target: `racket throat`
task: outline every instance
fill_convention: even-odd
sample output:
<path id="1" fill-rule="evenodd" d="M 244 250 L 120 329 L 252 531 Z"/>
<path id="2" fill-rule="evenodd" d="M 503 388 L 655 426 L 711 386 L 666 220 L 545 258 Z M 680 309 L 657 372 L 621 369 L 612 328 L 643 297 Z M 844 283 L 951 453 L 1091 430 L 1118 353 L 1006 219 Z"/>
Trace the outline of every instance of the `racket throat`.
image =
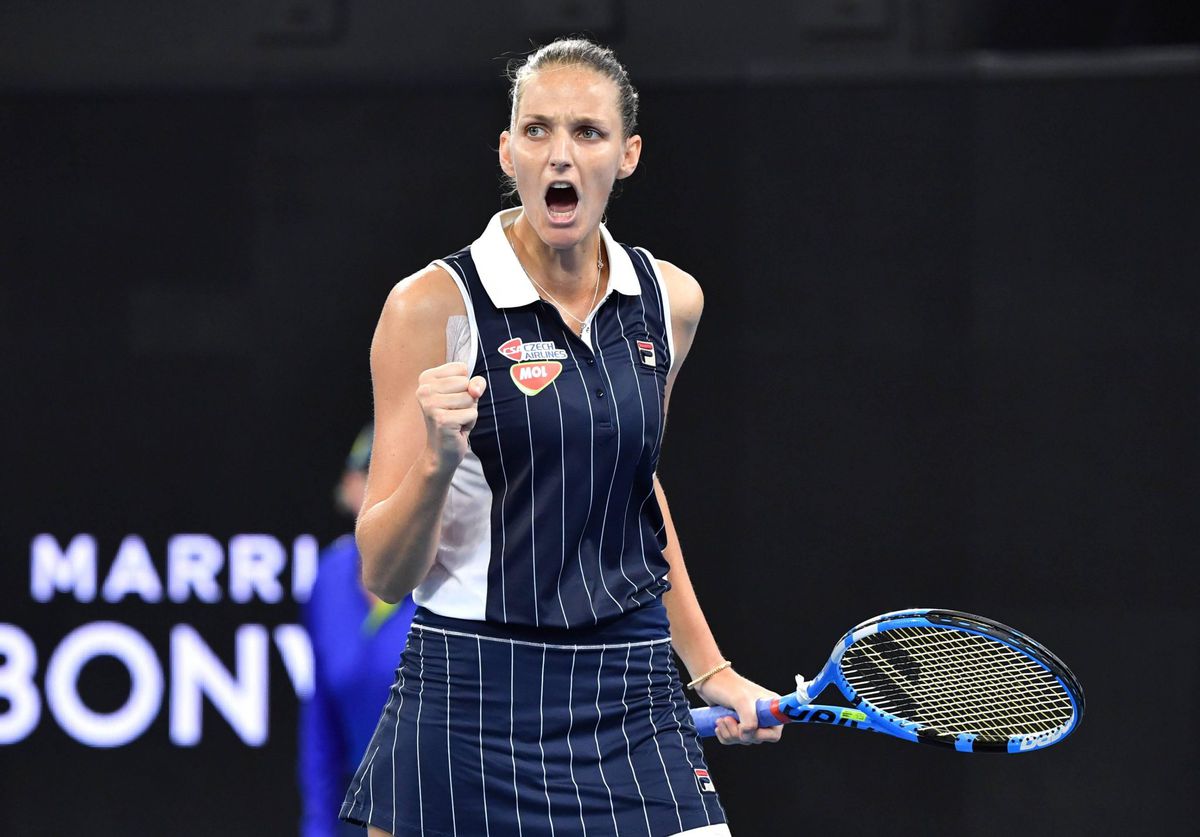
<path id="1" fill-rule="evenodd" d="M 800 674 L 796 674 L 795 679 L 796 688 L 795 691 L 797 702 L 801 704 L 805 704 L 810 702 L 816 698 L 817 694 L 810 691 L 815 681 L 813 680 L 807 680 Z"/>

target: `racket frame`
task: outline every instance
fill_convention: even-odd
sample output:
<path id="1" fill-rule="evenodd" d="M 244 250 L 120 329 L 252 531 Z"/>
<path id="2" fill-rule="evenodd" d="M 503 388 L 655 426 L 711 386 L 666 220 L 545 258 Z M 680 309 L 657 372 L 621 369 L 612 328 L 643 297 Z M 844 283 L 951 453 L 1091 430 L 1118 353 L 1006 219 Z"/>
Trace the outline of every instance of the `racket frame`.
<path id="1" fill-rule="evenodd" d="M 812 680 L 798 684 L 797 690 L 781 697 L 758 702 L 757 710 L 760 726 L 772 726 L 787 723 L 816 723 L 882 733 L 913 742 L 952 748 L 960 752 L 994 752 L 1023 753 L 1045 748 L 1062 740 L 1079 725 L 1085 706 L 1084 692 L 1072 672 L 1048 649 L 1016 630 L 988 618 L 946 609 L 914 608 L 885 613 L 856 625 L 839 640 L 826 663 Z M 842 672 L 841 659 L 856 642 L 881 631 L 899 628 L 925 628 L 954 629 L 983 636 L 1002 643 L 1033 660 L 1055 678 L 1071 701 L 1072 713 L 1068 720 L 1054 729 L 1031 735 L 1015 735 L 1000 743 L 978 743 L 974 734 L 945 735 L 878 709 L 857 695 Z M 700 735 L 710 735 L 718 717 L 737 714 L 720 707 L 710 707 L 692 711 Z M 853 708 L 811 703 L 831 684 L 835 685 Z"/>

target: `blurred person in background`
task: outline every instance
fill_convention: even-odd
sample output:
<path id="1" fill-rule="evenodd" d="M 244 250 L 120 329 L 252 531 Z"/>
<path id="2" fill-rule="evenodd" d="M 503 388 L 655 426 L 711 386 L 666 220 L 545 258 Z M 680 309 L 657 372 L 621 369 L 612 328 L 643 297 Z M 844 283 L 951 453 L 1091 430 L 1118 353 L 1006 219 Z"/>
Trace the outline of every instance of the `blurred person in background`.
<path id="1" fill-rule="evenodd" d="M 302 799 L 302 837 L 327 837 L 365 834 L 363 829 L 337 820 L 346 787 L 374 731 L 381 706 L 394 679 L 415 606 L 410 595 L 398 604 L 386 604 L 362 588 L 360 581 L 360 557 L 352 534 L 344 534 L 322 550 L 317 578 L 303 616 L 313 646 L 315 675 L 313 696 L 301 706 L 299 776 Z M 335 491 L 337 509 L 354 519 L 362 505 L 373 440 L 373 426 L 367 425 L 356 438 Z"/>

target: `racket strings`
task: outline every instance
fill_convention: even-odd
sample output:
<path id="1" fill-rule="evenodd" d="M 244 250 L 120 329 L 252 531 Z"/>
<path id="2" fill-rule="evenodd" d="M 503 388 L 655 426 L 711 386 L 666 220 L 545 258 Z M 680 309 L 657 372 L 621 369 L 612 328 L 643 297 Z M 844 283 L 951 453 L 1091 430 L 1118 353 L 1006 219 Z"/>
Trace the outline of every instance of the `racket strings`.
<path id="1" fill-rule="evenodd" d="M 901 673 L 904 666 L 910 671 L 922 671 L 927 678 L 932 673 L 941 678 L 941 686 L 952 686 L 974 699 L 986 698 L 1001 703 L 1012 703 L 1011 696 L 996 688 L 994 680 L 979 677 L 978 667 L 965 666 L 961 657 L 938 652 L 938 644 L 929 644 L 920 655 L 910 655 L 910 659 L 899 665 L 892 664 L 893 670 Z M 1042 675 L 1048 673 L 1032 660 L 1018 654 L 1016 658 L 999 661 L 1006 668 L 1001 673 L 1011 678 L 1032 675 L 1025 684 L 1024 698 L 1041 696 L 1049 700 L 1064 693 L 1051 675 L 1047 681 Z M 986 648 L 990 641 L 974 636 L 981 648 Z M 877 678 L 886 686 L 896 687 L 888 678 Z M 877 654 L 875 665 L 880 658 L 886 658 L 881 654 Z M 942 641 L 943 646 L 950 644 Z"/>
<path id="2" fill-rule="evenodd" d="M 989 738 L 999 736 L 1004 738 L 1013 733 L 1030 734 L 1058 726 L 1057 708 L 1063 708 L 1069 718 L 1070 701 L 1059 701 L 1057 690 L 1035 682 L 1033 689 L 1014 697 L 1010 689 L 998 688 L 996 679 L 979 678 L 978 668 L 968 668 L 940 655 L 931 666 L 928 659 L 922 667 L 920 677 L 926 693 L 912 689 L 914 660 L 901 658 L 901 665 L 887 670 L 887 658 L 875 655 L 874 663 L 882 668 L 883 678 L 879 677 L 880 671 L 875 671 L 876 688 L 865 688 L 863 697 L 894 715 L 921 721 L 924 725 L 951 732 L 970 731 Z M 928 691 L 931 684 L 935 685 L 939 703 L 931 703 Z M 907 690 L 899 687 L 895 675 L 910 686 Z"/>
<path id="3" fill-rule="evenodd" d="M 1058 697 L 1057 691 L 1035 681 L 1033 693 L 1013 695 L 1011 689 L 1000 688 L 996 677 L 980 677 L 979 665 L 965 666 L 962 661 L 946 654 L 944 645 L 933 658 L 927 653 L 918 656 L 906 655 L 904 650 L 890 642 L 875 649 L 868 656 L 868 681 L 874 681 L 874 688 L 864 688 L 864 697 L 894 715 L 920 721 L 925 725 L 958 732 L 969 722 L 975 735 L 1007 735 L 1014 731 L 1024 734 L 1036 733 L 1047 726 L 1054 728 L 1057 720 L 1054 706 Z M 1018 676 L 1028 674 L 1030 666 L 1026 665 L 1014 672 Z M 1014 673 L 1010 664 L 1004 678 L 1011 680 Z M 930 688 L 935 689 L 937 702 L 930 701 Z M 1069 716 L 1069 700 L 1063 703 Z M 1039 701 L 1049 701 L 1049 709 Z"/>
<path id="4" fill-rule="evenodd" d="M 1057 713 L 1054 706 L 1038 708 L 997 697 L 996 693 L 968 693 L 959 696 L 970 702 L 971 712 L 964 712 L 964 706 L 945 701 L 942 707 L 915 703 L 911 696 L 894 692 L 864 690 L 863 698 L 874 705 L 895 716 L 920 722 L 923 727 L 946 734 L 969 732 L 990 740 L 1004 740 L 1014 734 L 1033 734 L 1058 727 L 1061 719 L 1070 718 L 1069 704 L 1061 704 L 1062 714 Z"/>
<path id="5" fill-rule="evenodd" d="M 1061 727 L 1071 718 L 1074 708 L 1071 699 L 1053 674 L 1030 657 L 1001 642 L 970 632 L 945 628 L 907 627 L 878 632 L 860 640 L 846 650 L 841 662 L 842 674 L 858 696 L 876 709 L 943 735 L 974 734 L 981 741 L 1002 742 L 1014 735 L 1034 735 Z"/>

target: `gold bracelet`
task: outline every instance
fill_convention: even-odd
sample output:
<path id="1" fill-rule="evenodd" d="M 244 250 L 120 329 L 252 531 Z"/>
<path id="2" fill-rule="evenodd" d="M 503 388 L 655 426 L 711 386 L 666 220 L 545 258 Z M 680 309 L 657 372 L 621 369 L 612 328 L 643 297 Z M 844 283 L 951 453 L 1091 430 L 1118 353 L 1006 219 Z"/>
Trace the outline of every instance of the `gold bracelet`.
<path id="1" fill-rule="evenodd" d="M 717 673 L 731 667 L 732 663 L 728 660 L 724 660 L 719 664 L 687 684 L 687 689 L 693 689 L 698 685 L 702 684 Z"/>

